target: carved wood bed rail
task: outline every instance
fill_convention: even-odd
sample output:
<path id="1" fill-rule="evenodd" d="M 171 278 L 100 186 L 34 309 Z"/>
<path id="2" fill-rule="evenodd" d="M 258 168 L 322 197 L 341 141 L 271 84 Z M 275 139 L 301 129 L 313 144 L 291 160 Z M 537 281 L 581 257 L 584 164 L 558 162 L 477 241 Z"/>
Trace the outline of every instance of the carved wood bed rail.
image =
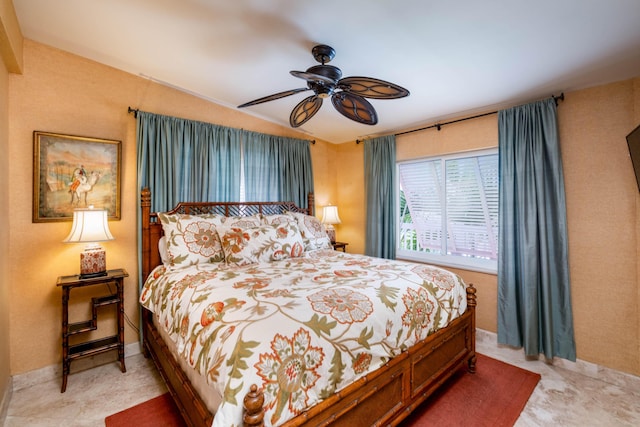
<path id="1" fill-rule="evenodd" d="M 393 426 L 398 424 L 459 369 L 465 366 L 471 372 L 475 372 L 475 324 L 476 290 L 471 284 L 467 287 L 467 309 L 464 314 L 443 328 L 389 361 L 386 365 L 370 373 L 294 418 L 284 423 L 284 427 L 338 425 L 359 426 L 365 427 L 386 425 Z M 153 322 L 152 312 L 142 308 L 143 347 L 146 355 L 152 358 L 188 426 L 208 427 L 212 425 L 213 415 L 163 341 Z M 281 213 L 287 210 L 313 214 L 313 195 L 309 194 L 308 209 L 298 207 L 289 202 L 265 202 L 182 203 L 170 212 L 179 213 L 217 213 L 225 215 L 242 215 Z M 143 189 L 141 195 L 142 247 L 142 277 L 146 278 L 156 266 L 161 264 L 157 243 L 163 234 L 155 213 L 150 212 L 151 196 L 149 189 Z M 244 426 L 258 427 L 263 425 L 264 412 L 263 405 L 264 397 L 256 385 L 251 390 L 245 398 Z"/>

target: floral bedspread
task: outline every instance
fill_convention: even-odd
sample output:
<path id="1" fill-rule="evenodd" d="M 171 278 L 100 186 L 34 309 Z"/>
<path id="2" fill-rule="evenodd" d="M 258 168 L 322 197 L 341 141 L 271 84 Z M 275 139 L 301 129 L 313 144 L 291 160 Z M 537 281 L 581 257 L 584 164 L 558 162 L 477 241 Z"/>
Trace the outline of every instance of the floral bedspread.
<path id="1" fill-rule="evenodd" d="M 145 283 L 140 300 L 145 307 L 153 311 L 176 344 L 179 355 L 207 379 L 220 394 L 223 402 L 216 412 L 213 426 L 242 426 L 242 399 L 253 383 L 265 391 L 266 425 L 279 425 L 367 373 L 380 367 L 393 357 L 461 315 L 466 309 L 465 285 L 457 275 L 433 266 L 392 261 L 328 250 L 305 252 L 303 257 L 239 267 L 228 267 L 223 263 L 205 264 L 169 271 L 161 266 L 156 268 Z"/>

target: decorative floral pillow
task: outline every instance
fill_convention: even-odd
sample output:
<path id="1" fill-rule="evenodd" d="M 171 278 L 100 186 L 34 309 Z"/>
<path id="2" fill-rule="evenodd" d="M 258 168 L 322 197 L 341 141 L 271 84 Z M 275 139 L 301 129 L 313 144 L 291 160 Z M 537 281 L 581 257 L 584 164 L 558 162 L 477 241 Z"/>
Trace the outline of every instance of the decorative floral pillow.
<path id="1" fill-rule="evenodd" d="M 171 268 L 180 268 L 200 263 L 220 262 L 225 258 L 216 229 L 218 221 L 210 216 L 198 216 L 182 214 L 173 214 L 169 215 L 159 212 L 158 217 L 164 230 L 168 260 L 166 267 Z"/>
<path id="2" fill-rule="evenodd" d="M 262 225 L 257 227 L 245 228 L 224 225 L 217 228 L 218 234 L 220 238 L 226 262 L 231 265 L 241 266 L 261 262 L 270 261 L 303 256 L 304 247 L 301 234 L 296 224 L 289 223 L 270 225 Z"/>
<path id="3" fill-rule="evenodd" d="M 305 250 L 327 249 L 331 249 L 332 247 L 331 243 L 325 228 L 322 224 L 319 219 L 314 216 L 307 215 L 296 212 L 288 212 L 288 214 L 293 216 L 296 220 L 302 234 L 305 247 Z"/>

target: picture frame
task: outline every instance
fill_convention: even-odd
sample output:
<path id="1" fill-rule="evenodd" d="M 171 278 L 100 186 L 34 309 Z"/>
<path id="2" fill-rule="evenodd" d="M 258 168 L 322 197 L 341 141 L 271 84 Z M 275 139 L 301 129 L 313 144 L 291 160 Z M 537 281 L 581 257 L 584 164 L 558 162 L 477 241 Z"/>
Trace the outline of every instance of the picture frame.
<path id="1" fill-rule="evenodd" d="M 64 221 L 72 221 L 74 209 L 92 206 L 99 209 L 106 209 L 110 220 L 121 220 L 121 141 L 115 140 L 69 135 L 34 130 L 33 197 L 33 223 Z"/>

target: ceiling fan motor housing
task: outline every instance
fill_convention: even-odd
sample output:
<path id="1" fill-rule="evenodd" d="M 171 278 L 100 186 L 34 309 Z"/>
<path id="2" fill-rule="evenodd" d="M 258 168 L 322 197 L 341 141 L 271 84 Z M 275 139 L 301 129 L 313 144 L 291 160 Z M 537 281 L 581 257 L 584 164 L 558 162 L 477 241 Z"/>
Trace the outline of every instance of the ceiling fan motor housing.
<path id="1" fill-rule="evenodd" d="M 342 73 L 340 69 L 334 66 L 328 65 L 320 65 L 316 66 L 313 66 L 307 69 L 306 72 L 315 75 L 317 75 L 331 79 L 331 84 L 323 80 L 308 80 L 308 87 L 312 89 L 316 95 L 322 98 L 327 98 L 333 94 L 339 79 L 342 77 Z"/>
<path id="2" fill-rule="evenodd" d="M 309 73 L 320 75 L 331 79 L 336 82 L 342 77 L 342 73 L 340 69 L 334 66 L 328 65 L 318 65 L 310 67 L 306 71 Z"/>

